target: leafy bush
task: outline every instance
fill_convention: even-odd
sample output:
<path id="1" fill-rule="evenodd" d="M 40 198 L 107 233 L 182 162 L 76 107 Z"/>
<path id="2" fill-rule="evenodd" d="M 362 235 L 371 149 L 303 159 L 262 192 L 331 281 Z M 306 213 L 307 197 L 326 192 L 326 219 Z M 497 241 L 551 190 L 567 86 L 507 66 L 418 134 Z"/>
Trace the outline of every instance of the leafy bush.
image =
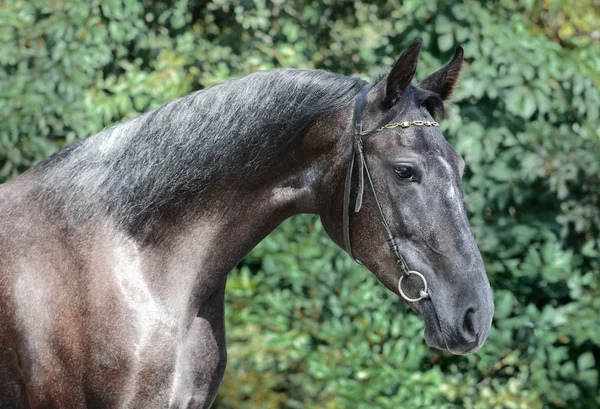
<path id="1" fill-rule="evenodd" d="M 449 60 L 456 43 L 465 46 L 466 62 L 461 85 L 442 129 L 469 165 L 464 180 L 467 209 L 495 292 L 496 312 L 494 326 L 486 345 L 475 356 L 457 357 L 430 349 L 423 342 L 421 320 L 327 239 L 317 219 L 307 215 L 288 220 L 256 248 L 229 277 L 227 305 L 229 365 L 215 408 L 390 408 L 394 407 L 479 408 L 587 408 L 599 406 L 598 383 L 600 352 L 600 134 L 598 130 L 600 103 L 600 18 L 595 14 L 593 2 L 467 1 L 462 3 L 425 1 L 323 1 L 283 2 L 215 0 L 211 2 L 110 0 L 70 1 L 17 0 L 0 6 L 0 113 L 0 178 L 6 180 L 68 143 L 191 91 L 257 70 L 286 66 L 317 68 L 373 79 L 419 34 L 425 40 L 418 75 L 420 79 Z"/>

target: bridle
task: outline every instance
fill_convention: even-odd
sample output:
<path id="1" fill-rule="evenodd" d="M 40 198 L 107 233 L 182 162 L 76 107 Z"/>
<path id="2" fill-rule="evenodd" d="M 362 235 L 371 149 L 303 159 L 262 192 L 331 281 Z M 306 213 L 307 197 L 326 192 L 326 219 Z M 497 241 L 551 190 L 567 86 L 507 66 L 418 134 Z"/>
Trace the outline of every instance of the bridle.
<path id="1" fill-rule="evenodd" d="M 355 102 L 353 116 L 352 148 L 346 174 L 343 207 L 343 232 L 345 249 L 353 260 L 360 263 L 354 256 L 350 240 L 350 200 L 352 184 L 352 177 L 355 159 L 358 163 L 358 192 L 355 203 L 354 212 L 358 213 L 362 206 L 365 177 L 375 206 L 377 215 L 383 227 L 387 242 L 393 255 L 397 262 L 398 269 L 401 274 L 398 284 L 399 294 L 408 302 L 416 302 L 429 297 L 427 281 L 420 272 L 409 269 L 401 253 L 384 214 L 376 193 L 370 173 L 366 156 L 363 145 L 363 141 L 375 133 L 385 129 L 398 128 L 406 128 L 412 126 L 439 126 L 438 122 L 420 121 L 407 121 L 388 124 L 373 131 L 363 132 L 363 123 L 364 109 L 368 92 L 372 86 L 368 83 L 361 90 Z M 402 289 L 402 282 L 404 278 L 414 274 L 422 280 L 423 286 L 418 298 L 409 298 Z"/>

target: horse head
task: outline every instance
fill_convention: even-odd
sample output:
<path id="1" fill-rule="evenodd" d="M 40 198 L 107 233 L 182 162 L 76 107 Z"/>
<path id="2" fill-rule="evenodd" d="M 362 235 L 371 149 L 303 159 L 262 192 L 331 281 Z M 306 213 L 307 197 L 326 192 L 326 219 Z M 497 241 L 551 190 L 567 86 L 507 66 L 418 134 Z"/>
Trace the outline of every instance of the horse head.
<path id="1" fill-rule="evenodd" d="M 337 182 L 335 190 L 329 185 L 321 187 L 335 196 L 320 202 L 320 215 L 325 228 L 332 239 L 363 264 L 388 288 L 404 298 L 413 310 L 423 315 L 425 324 L 425 338 L 428 345 L 457 354 L 477 351 L 488 337 L 494 309 L 491 292 L 483 261 L 470 228 L 464 204 L 461 181 L 465 163 L 444 137 L 434 117 L 443 113 L 444 103 L 451 95 L 457 83 L 463 59 L 463 49 L 458 47 L 454 57 L 448 64 L 416 85 L 410 84 L 416 70 L 421 43 L 419 38 L 400 57 L 389 74 L 373 86 L 366 85 L 357 97 L 353 110 L 344 111 L 349 133 L 339 142 L 340 166 L 331 166 Z M 346 184 L 342 187 L 344 165 L 348 163 L 348 156 L 351 160 L 346 170 Z"/>

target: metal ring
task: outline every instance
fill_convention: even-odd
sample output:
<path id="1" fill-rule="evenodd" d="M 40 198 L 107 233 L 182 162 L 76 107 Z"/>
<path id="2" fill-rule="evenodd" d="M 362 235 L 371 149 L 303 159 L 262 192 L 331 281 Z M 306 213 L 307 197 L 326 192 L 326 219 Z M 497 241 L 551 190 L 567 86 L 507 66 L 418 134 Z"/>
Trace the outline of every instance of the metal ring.
<path id="1" fill-rule="evenodd" d="M 403 291 L 401 286 L 404 275 L 401 276 L 398 285 L 398 289 L 400 294 L 402 298 L 409 302 L 417 302 L 421 300 L 429 297 L 428 290 L 427 282 L 424 276 L 420 272 L 414 271 L 408 271 L 408 275 L 414 274 L 421 278 L 422 282 L 423 280 L 424 287 L 419 293 L 419 298 L 411 298 L 406 295 Z"/>

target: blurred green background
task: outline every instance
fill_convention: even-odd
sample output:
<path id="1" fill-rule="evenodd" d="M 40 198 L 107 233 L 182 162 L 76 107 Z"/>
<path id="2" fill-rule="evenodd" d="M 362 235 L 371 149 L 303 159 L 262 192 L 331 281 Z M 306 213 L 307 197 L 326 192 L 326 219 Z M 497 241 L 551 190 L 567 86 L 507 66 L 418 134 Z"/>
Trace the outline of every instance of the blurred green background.
<path id="1" fill-rule="evenodd" d="M 486 263 L 496 302 L 495 321 L 487 343 L 477 354 L 459 358 L 425 346 L 421 319 L 327 239 L 316 217 L 300 216 L 287 221 L 264 241 L 230 275 L 227 291 L 229 365 L 215 408 L 599 408 L 600 314 L 600 21 L 598 1 L 398 1 L 261 1 L 13 0 L 0 3 L 0 181 L 7 180 L 71 142 L 185 94 L 251 72 L 278 67 L 321 68 L 374 81 L 417 36 L 423 36 L 423 50 L 417 77 L 422 78 L 451 59 L 455 45 L 463 44 L 466 58 L 461 83 L 442 130 L 466 161 L 465 196 L 471 224 Z"/>

